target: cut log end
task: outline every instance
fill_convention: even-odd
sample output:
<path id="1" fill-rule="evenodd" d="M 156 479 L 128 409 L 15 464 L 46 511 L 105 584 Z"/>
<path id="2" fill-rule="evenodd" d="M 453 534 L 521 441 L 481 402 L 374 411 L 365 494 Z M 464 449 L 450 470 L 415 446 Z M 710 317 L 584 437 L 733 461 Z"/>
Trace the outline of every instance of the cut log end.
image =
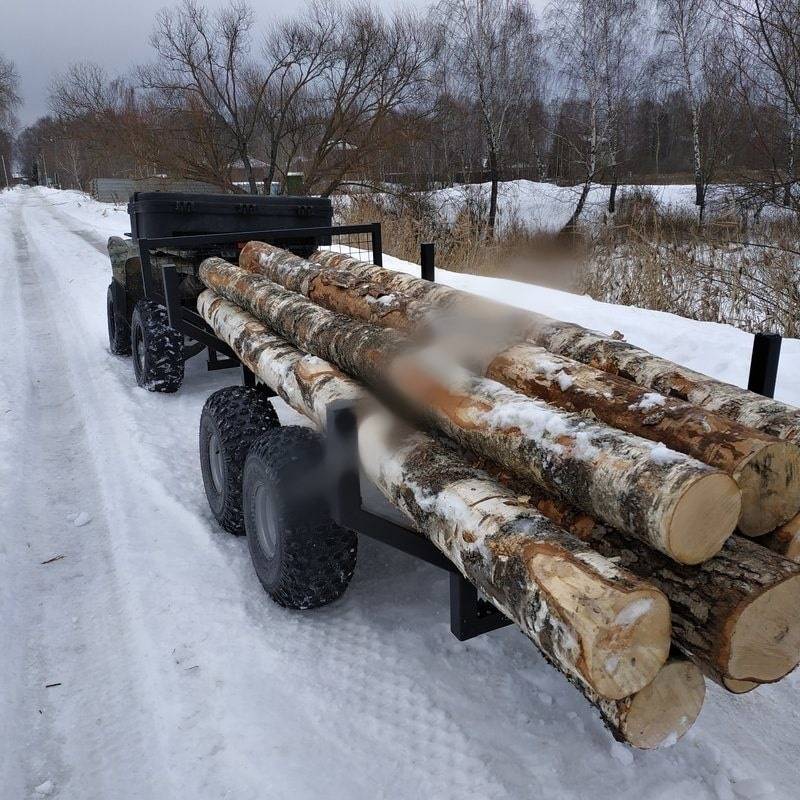
<path id="1" fill-rule="evenodd" d="M 623 601 L 615 604 L 615 615 L 608 625 L 597 629 L 594 641 L 588 642 L 585 652 L 589 671 L 596 687 L 601 694 L 610 698 L 621 698 L 644 687 L 665 662 L 669 654 L 671 624 L 669 603 L 665 595 L 655 589 L 642 589 L 626 595 Z M 592 598 L 584 595 L 583 600 L 587 605 L 592 603 Z"/>
<path id="2" fill-rule="evenodd" d="M 742 491 L 742 511 L 738 526 L 740 531 L 747 536 L 760 536 L 768 533 L 794 517 L 800 509 L 800 448 L 790 442 L 773 442 L 760 449 L 738 469 L 734 477 Z"/>
<path id="3" fill-rule="evenodd" d="M 734 530 L 741 513 L 741 492 L 735 481 L 724 473 L 716 472 L 703 475 L 691 483 L 688 487 L 676 500 L 673 513 L 669 519 L 665 539 L 668 553 L 677 561 L 690 565 L 702 563 L 715 555 Z"/>
<path id="4" fill-rule="evenodd" d="M 651 683 L 634 696 L 620 731 L 625 741 L 639 749 L 651 749 L 667 746 L 676 742 L 687 732 L 698 716 L 705 697 L 705 684 L 701 671 L 689 661 L 675 659 L 666 663 Z"/>
<path id="5" fill-rule="evenodd" d="M 741 681 L 769 682 L 778 680 L 793 670 L 800 660 L 800 615 L 796 612 L 800 605 L 800 575 L 794 575 L 764 592 L 754 601 L 746 606 L 736 619 L 731 635 L 727 674 L 729 678 Z"/>
<path id="6" fill-rule="evenodd" d="M 730 692 L 736 694 L 743 694 L 752 691 L 760 686 L 760 683 L 751 681 L 742 681 L 730 678 L 722 678 L 722 685 Z"/>

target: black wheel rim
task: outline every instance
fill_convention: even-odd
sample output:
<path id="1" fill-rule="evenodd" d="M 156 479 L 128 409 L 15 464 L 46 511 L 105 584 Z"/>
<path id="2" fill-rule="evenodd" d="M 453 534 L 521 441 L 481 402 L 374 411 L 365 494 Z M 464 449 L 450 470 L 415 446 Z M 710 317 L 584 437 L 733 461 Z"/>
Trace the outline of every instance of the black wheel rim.
<path id="1" fill-rule="evenodd" d="M 143 337 L 139 328 L 137 327 L 134 332 L 133 351 L 134 358 L 138 372 L 142 375 L 144 372 L 145 356 L 145 346 Z"/>
<path id="2" fill-rule="evenodd" d="M 214 488 L 217 494 L 221 494 L 224 486 L 225 466 L 223 453 L 217 433 L 212 433 L 208 440 L 207 449 L 207 453 L 211 477 Z"/>
<path id="3" fill-rule="evenodd" d="M 116 343 L 116 323 L 113 305 L 113 302 L 110 298 L 107 303 L 107 315 L 109 339 L 111 343 Z"/>
<path id="4" fill-rule="evenodd" d="M 259 484 L 256 489 L 254 499 L 254 519 L 257 538 L 262 551 L 267 559 L 274 558 L 277 548 L 279 525 L 275 504 L 271 501 L 270 492 L 264 484 Z"/>

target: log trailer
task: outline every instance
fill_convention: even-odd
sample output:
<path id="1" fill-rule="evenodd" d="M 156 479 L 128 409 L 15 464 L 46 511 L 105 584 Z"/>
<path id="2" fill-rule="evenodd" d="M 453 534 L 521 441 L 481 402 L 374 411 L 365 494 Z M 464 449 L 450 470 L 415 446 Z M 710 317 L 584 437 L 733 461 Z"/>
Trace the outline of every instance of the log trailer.
<path id="1" fill-rule="evenodd" d="M 107 292 L 108 345 L 112 354 L 131 357 L 136 384 L 149 391 L 171 393 L 180 390 L 186 360 L 207 353 L 207 370 L 241 369 L 242 383 L 215 391 L 204 404 L 199 427 L 200 468 L 209 507 L 222 528 L 235 535 L 246 535 L 255 571 L 270 597 L 285 608 L 302 609 L 320 607 L 343 595 L 355 569 L 358 534 L 371 537 L 450 573 L 450 625 L 453 635 L 462 641 L 511 624 L 429 541 L 412 529 L 406 519 L 359 470 L 355 412 L 349 402 L 335 402 L 329 407 L 325 436 L 300 426 L 281 426 L 270 399 L 276 394 L 255 376 L 197 312 L 197 297 L 205 288 L 198 277 L 199 264 L 211 255 L 236 261 L 240 248 L 249 241 L 266 241 L 302 257 L 328 244 L 359 253 L 379 266 L 383 262 L 380 224 L 333 226 L 331 200 L 315 198 L 159 193 L 136 193 L 129 199 L 130 238 L 110 237 L 108 247 L 113 276 Z M 423 275 L 433 278 L 433 245 L 422 246 Z"/>
<path id="2" fill-rule="evenodd" d="M 273 601 L 288 609 L 313 609 L 342 597 L 354 573 L 359 535 L 369 536 L 450 573 L 450 630 L 461 641 L 515 623 L 595 707 L 618 740 L 649 749 L 680 738 L 697 716 L 704 696 L 703 673 L 736 694 L 780 678 L 799 662 L 800 634 L 785 612 L 799 598 L 800 567 L 732 532 L 744 519 L 739 461 L 709 466 L 721 457 L 699 436 L 700 461 L 674 451 L 677 462 L 654 460 L 655 441 L 679 426 L 635 414 L 641 388 L 560 355 L 581 392 L 592 394 L 594 381 L 608 389 L 607 428 L 555 406 L 536 407 L 560 418 L 558 446 L 536 469 L 538 440 L 515 425 L 496 428 L 428 406 L 427 419 L 466 452 L 483 456 L 514 476 L 547 486 L 560 480 L 579 510 L 596 512 L 582 494 L 599 469 L 630 462 L 624 490 L 636 509 L 655 508 L 651 517 L 630 518 L 614 492 L 604 494 L 600 516 L 610 529 L 545 492 L 536 502 L 496 479 L 423 431 L 381 436 L 380 415 L 356 415 L 356 406 L 383 377 L 374 366 L 376 353 L 388 358 L 404 334 L 370 323 L 375 302 L 394 297 L 394 282 L 417 283 L 395 321 L 401 329 L 415 327 L 414 305 L 425 292 L 460 302 L 454 291 L 433 283 L 433 245 L 422 245 L 422 281 L 379 269 L 386 283 L 377 295 L 366 284 L 382 260 L 380 225 L 333 226 L 329 199 L 160 194 L 134 194 L 129 204 L 132 237 L 108 240 L 113 275 L 107 298 L 109 345 L 115 355 L 131 355 L 137 384 L 150 391 L 175 392 L 182 386 L 185 361 L 206 352 L 208 370 L 241 369 L 241 384 L 217 390 L 206 400 L 199 423 L 199 461 L 206 498 L 221 528 L 246 538 L 256 574 Z M 464 387 L 454 378 L 425 377 L 432 397 L 462 397 L 466 407 L 498 408 L 510 386 L 523 389 L 515 403 L 549 402 L 552 378 L 538 384 L 537 347 L 552 361 L 558 348 L 531 336 L 557 336 L 567 323 L 551 320 L 490 362 L 487 383 L 465 370 Z M 778 439 L 759 445 L 758 433 L 719 421 L 724 441 L 774 454 L 766 476 L 784 475 L 794 493 L 796 451 Z M 769 396 L 774 392 L 780 336 L 755 336 L 748 389 Z M 711 526 L 692 500 L 686 516 L 674 511 L 692 492 L 665 492 L 666 475 L 691 487 L 708 478 L 728 494 L 712 497 L 718 525 Z M 578 330 L 610 358 L 658 358 L 584 329 Z M 315 426 L 281 425 L 271 400 L 278 393 Z M 678 533 L 704 534 L 721 534 L 709 552 L 680 549 Z M 708 588 L 709 619 L 682 604 L 686 586 Z M 700 429 L 708 413 L 674 397 L 669 412 Z M 680 375 L 682 391 L 705 378 L 663 361 L 667 376 Z M 655 439 L 634 436 L 638 423 L 661 426 Z M 327 261 L 348 264 L 341 273 L 336 265 L 323 281 L 316 268 Z M 406 376 L 395 371 L 392 387 L 402 401 Z M 796 412 L 782 416 L 771 411 L 769 421 L 795 424 Z M 749 395 L 746 402 L 761 409 L 781 406 Z M 596 446 L 564 448 L 561 441 L 578 443 L 589 435 Z M 356 250 L 355 261 L 319 249 Z M 732 640 L 747 657 L 733 665 Z M 641 563 L 617 564 L 623 550 Z M 614 543 L 614 527 L 634 538 Z M 753 574 L 743 583 L 740 566 L 746 562 Z M 786 630 L 772 643 L 772 631 L 786 622 Z M 261 256 L 257 270 L 240 266 Z M 339 301 L 352 313 L 333 314 Z"/>

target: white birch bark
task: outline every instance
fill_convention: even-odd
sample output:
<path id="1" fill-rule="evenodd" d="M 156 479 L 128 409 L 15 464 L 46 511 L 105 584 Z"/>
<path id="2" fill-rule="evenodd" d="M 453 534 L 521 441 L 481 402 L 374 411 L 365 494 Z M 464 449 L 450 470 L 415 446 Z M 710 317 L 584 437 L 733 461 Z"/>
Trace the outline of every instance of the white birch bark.
<path id="1" fill-rule="evenodd" d="M 741 493 L 732 478 L 689 457 L 514 392 L 496 382 L 477 377 L 441 359 L 428 363 L 409 349 L 408 340 L 399 333 L 333 313 L 265 279 L 213 257 L 202 263 L 199 276 L 208 286 L 261 319 L 296 346 L 329 361 L 386 396 L 400 400 L 410 410 L 469 449 L 482 453 L 516 474 L 566 498 L 575 505 L 684 563 L 699 563 L 717 552 L 734 528 L 741 509 Z"/>

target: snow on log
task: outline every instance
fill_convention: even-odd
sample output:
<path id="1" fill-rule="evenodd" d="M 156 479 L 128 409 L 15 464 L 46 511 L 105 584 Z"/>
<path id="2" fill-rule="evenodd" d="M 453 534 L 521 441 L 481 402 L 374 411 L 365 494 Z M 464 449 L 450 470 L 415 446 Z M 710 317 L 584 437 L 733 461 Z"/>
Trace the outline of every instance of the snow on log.
<path id="1" fill-rule="evenodd" d="M 391 502 L 407 514 L 415 527 L 434 543 L 491 602 L 516 623 L 537 644 L 550 662 L 591 695 L 620 700 L 642 689 L 654 679 L 669 653 L 669 607 L 662 593 L 588 549 L 586 545 L 565 532 L 477 468 L 468 465 L 459 454 L 426 434 L 399 426 L 381 413 L 374 413 L 359 423 L 359 451 L 365 472 Z"/>
<path id="2" fill-rule="evenodd" d="M 520 342 L 491 353 L 479 368 L 483 374 L 526 395 L 541 399 L 570 411 L 578 411 L 614 427 L 680 451 L 731 475 L 742 490 L 742 508 L 738 526 L 741 532 L 751 536 L 766 534 L 793 517 L 800 509 L 800 448 L 674 397 L 666 397 L 623 378 L 566 357 L 555 355 L 536 345 Z M 336 255 L 325 255 L 325 264 L 314 263 L 267 244 L 252 241 L 241 251 L 240 265 L 308 298 L 327 309 L 376 324 L 410 332 L 425 328 L 435 317 L 434 307 L 401 291 L 396 282 L 408 283 L 409 276 L 393 281 L 390 293 L 384 284 L 399 274 Z M 469 342 L 470 357 L 474 356 L 474 342 Z"/>
<path id="3" fill-rule="evenodd" d="M 655 393 L 617 376 L 551 353 L 536 345 L 522 343 L 506 349 L 491 362 L 485 374 L 528 396 L 536 397 L 569 410 L 587 414 L 608 424 L 692 456 L 731 475 L 742 491 L 742 509 L 738 524 L 739 531 L 750 536 L 762 536 L 800 512 L 800 446 L 783 441 L 681 400 Z"/>
<path id="4" fill-rule="evenodd" d="M 510 492 L 492 481 L 482 471 L 465 465 L 444 446 L 419 432 L 413 440 L 423 450 L 403 451 L 417 466 L 413 474 L 424 483 L 399 487 L 430 524 L 419 529 L 502 610 L 510 615 L 553 664 L 592 697 L 625 698 L 649 684 L 657 675 L 668 653 L 670 628 L 668 603 L 662 593 L 592 552 L 576 538 L 564 532 L 530 506 L 516 502 Z M 313 382 L 295 378 L 299 365 L 309 358 L 270 332 L 264 323 L 208 290 L 198 299 L 198 311 L 257 375 L 321 428 L 325 417 L 320 401 L 322 390 L 330 400 L 364 395 L 360 386 L 330 365 L 313 356 Z M 369 455 L 365 460 L 396 476 L 395 450 L 376 449 L 377 438 L 367 435 L 361 427 L 361 447 Z"/>
<path id="5" fill-rule="evenodd" d="M 800 562 L 800 513 L 794 518 L 778 528 L 767 536 L 759 539 L 759 543 L 786 558 L 796 562 Z"/>
<path id="6" fill-rule="evenodd" d="M 510 471 L 568 499 L 571 503 L 684 563 L 699 563 L 717 552 L 736 525 L 740 510 L 740 490 L 729 476 L 687 456 L 514 392 L 496 381 L 480 378 L 441 359 L 431 364 L 410 351 L 407 338 L 396 331 L 361 322 L 327 310 L 261 276 L 249 273 L 215 257 L 202 263 L 199 275 L 206 285 L 259 318 L 299 348 L 331 362 L 383 394 L 398 397 L 419 416 L 464 446 L 497 462 Z"/>
<path id="7" fill-rule="evenodd" d="M 751 540 L 740 536 L 732 536 L 715 557 L 697 566 L 678 565 L 642 544 L 598 524 L 588 516 L 572 509 L 562 501 L 535 494 L 528 499 L 543 514 L 602 554 L 661 589 L 670 600 L 673 641 L 705 674 L 727 688 L 740 692 L 742 683 L 751 688 L 758 684 L 777 681 L 793 670 L 800 661 L 800 566 Z"/>
<path id="8" fill-rule="evenodd" d="M 800 444 L 800 409 L 715 379 L 684 367 L 612 336 L 592 331 L 575 324 L 556 320 L 538 313 L 506 306 L 507 313 L 516 317 L 522 313 L 528 318 L 528 339 L 547 350 L 622 377 L 667 396 L 681 399 L 777 438 Z M 404 291 L 410 296 L 434 305 L 453 309 L 462 304 L 468 308 L 480 303 L 497 308 L 497 303 L 479 298 L 469 293 L 382 268 L 334 252 L 316 251 L 309 259 L 321 266 L 337 267 L 369 276 L 372 281 L 378 281 L 389 291 Z"/>

